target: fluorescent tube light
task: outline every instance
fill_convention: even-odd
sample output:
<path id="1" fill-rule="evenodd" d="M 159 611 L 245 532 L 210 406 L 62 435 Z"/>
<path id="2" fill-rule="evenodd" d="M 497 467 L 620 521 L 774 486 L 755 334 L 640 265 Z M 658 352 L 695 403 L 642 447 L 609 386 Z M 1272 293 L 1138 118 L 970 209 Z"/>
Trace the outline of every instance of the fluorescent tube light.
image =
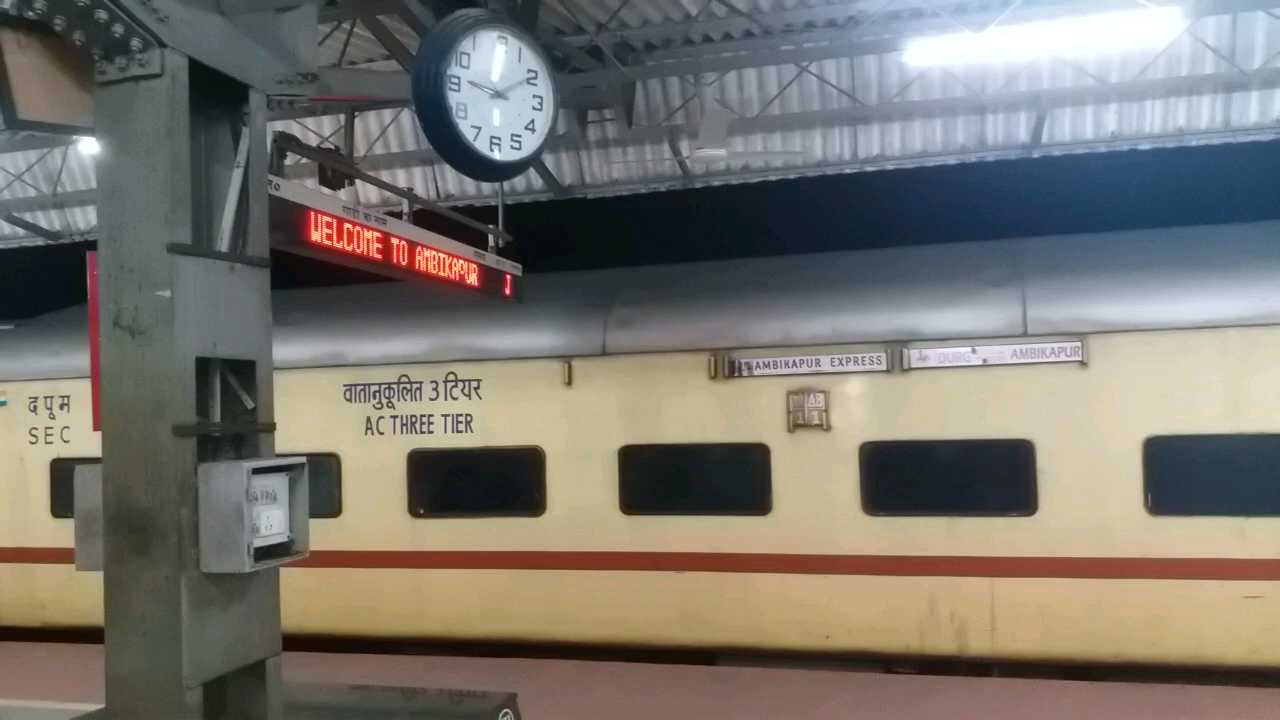
<path id="1" fill-rule="evenodd" d="M 1171 6 L 1109 12 L 1008 25 L 998 25 L 982 32 L 964 32 L 918 38 L 908 42 L 903 55 L 904 62 L 913 66 L 932 66 L 1024 62 L 1052 57 L 1079 58 L 1137 50 L 1158 50 L 1172 42 L 1186 27 L 1187 21 L 1180 7 Z"/>

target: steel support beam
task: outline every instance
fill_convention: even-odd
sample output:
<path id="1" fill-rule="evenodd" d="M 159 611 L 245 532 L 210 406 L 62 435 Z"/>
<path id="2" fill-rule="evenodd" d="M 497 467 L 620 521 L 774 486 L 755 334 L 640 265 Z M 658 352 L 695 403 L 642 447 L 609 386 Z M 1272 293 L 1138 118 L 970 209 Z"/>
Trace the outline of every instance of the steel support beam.
<path id="1" fill-rule="evenodd" d="M 413 51 L 409 50 L 375 12 L 363 9 L 359 14 L 360 21 L 368 29 L 370 33 L 406 73 L 412 69 L 414 55 Z"/>
<path id="2" fill-rule="evenodd" d="M 679 145 L 678 133 L 674 132 L 667 132 L 667 142 L 668 148 L 678 167 L 682 176 L 687 179 L 693 176 L 692 170 Z"/>
<path id="3" fill-rule="evenodd" d="M 350 68 L 320 68 L 317 72 L 317 80 L 309 90 L 309 96 L 319 102 L 377 103 L 382 102 L 394 102 L 398 104 L 406 104 L 411 101 L 410 81 L 408 73 L 403 71 L 386 71 Z"/>
<path id="4" fill-rule="evenodd" d="M 420 38 L 424 37 L 439 19 L 435 11 L 428 7 L 418 0 L 402 0 L 398 15 L 405 24 L 417 34 Z"/>
<path id="5" fill-rule="evenodd" d="M 273 121 L 293 120 L 332 115 L 343 115 L 349 110 L 357 108 L 362 112 L 369 112 L 384 109 L 391 109 L 404 107 L 404 102 L 391 101 L 351 103 L 347 102 L 316 102 L 299 100 L 293 101 L 269 100 L 270 115 L 269 119 Z"/>
<path id="6" fill-rule="evenodd" d="M 35 236 L 53 243 L 63 242 L 66 238 L 65 234 L 61 232 L 55 231 L 16 215 L 11 213 L 0 215 L 0 221 L 30 233 Z"/>
<path id="7" fill-rule="evenodd" d="M 554 197 L 563 197 L 566 193 L 566 188 L 549 167 L 548 167 L 543 159 L 539 159 L 533 164 L 532 168 Z"/>
<path id="8" fill-rule="evenodd" d="M 35 236 L 29 236 L 9 238 L 0 238 L 0 251 L 19 248 L 93 242 L 97 242 L 99 237 L 96 231 L 89 231 L 84 233 L 64 234 L 60 240 L 50 240 L 46 238 Z"/>
<path id="9" fill-rule="evenodd" d="M 1042 110 L 1037 113 L 1030 135 L 1028 146 L 1033 149 L 1038 148 L 1042 145 L 1048 117 L 1047 111 Z"/>
<path id="10" fill-rule="evenodd" d="M 75 142 L 75 138 L 59 135 L 49 135 L 33 133 L 17 133 L 13 136 L 0 142 L 0 155 L 8 153 L 63 147 Z"/>
<path id="11" fill-rule="evenodd" d="M 274 12 L 293 9 L 305 4 L 308 0 L 218 0 L 219 10 L 225 15 L 229 16 L 270 11 Z"/>
<path id="12" fill-rule="evenodd" d="M 330 0 L 318 9 L 318 22 L 324 24 L 344 21 L 352 19 L 365 12 L 372 12 L 379 15 L 392 14 L 398 12 L 402 5 L 402 0 Z"/>
<path id="13" fill-rule="evenodd" d="M 0 200 L 0 214 L 21 214 L 86 206 L 96 204 L 98 197 L 98 189 L 90 189 L 59 193 L 55 195 L 45 194 L 14 198 Z"/>
<path id="14" fill-rule="evenodd" d="M 228 16 L 223 14 L 216 2 L 188 2 L 181 0 L 116 0 L 119 4 L 137 18 L 166 45 L 251 87 L 260 88 L 272 94 L 308 94 L 311 75 L 314 71 L 318 34 L 317 9 L 315 3 L 307 2 L 294 8 Z M 266 5 L 279 4 L 278 0 L 272 0 Z"/>

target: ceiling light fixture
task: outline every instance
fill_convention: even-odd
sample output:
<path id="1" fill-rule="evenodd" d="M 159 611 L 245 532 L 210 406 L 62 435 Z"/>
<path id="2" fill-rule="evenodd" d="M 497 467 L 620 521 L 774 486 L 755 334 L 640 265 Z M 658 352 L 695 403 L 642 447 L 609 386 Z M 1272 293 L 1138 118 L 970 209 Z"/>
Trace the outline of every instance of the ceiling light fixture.
<path id="1" fill-rule="evenodd" d="M 1170 6 L 1100 13 L 993 27 L 981 32 L 963 32 L 917 38 L 908 42 L 902 58 L 906 64 L 917 67 L 1025 62 L 1054 57 L 1077 59 L 1136 50 L 1158 50 L 1169 44 L 1185 30 L 1188 22 L 1180 7 Z"/>
<path id="2" fill-rule="evenodd" d="M 75 147 L 81 155 L 92 156 L 98 154 L 101 150 L 101 145 L 93 136 L 80 136 L 75 141 Z"/>

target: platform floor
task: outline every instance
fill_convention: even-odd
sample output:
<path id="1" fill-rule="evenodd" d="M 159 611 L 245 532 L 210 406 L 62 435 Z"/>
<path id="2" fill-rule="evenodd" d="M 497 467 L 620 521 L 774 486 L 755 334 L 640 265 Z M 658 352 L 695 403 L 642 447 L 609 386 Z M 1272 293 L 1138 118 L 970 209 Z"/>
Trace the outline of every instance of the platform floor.
<path id="1" fill-rule="evenodd" d="M 517 691 L 525 719 L 654 720 L 728 718 L 736 720 L 799 718 L 886 720 L 1035 718 L 1039 720 L 1200 720 L 1255 720 L 1280 718 L 1280 689 L 1189 685 L 1108 683 L 1044 680 L 897 675 L 844 671 L 669 665 L 563 660 L 303 653 L 286 653 L 284 669 L 288 681 L 414 686 Z M 7 700 L 97 704 L 102 702 L 102 647 L 94 645 L 0 642 L 0 705 Z"/>

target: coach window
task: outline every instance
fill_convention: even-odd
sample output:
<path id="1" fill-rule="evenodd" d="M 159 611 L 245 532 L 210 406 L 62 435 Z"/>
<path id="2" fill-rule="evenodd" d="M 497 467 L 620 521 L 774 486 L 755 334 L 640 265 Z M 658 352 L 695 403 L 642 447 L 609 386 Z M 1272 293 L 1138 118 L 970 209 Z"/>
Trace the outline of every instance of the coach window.
<path id="1" fill-rule="evenodd" d="M 306 458 L 308 467 L 309 517 L 313 519 L 331 519 L 339 517 L 343 511 L 342 494 L 342 468 L 340 456 L 335 453 L 289 453 L 280 457 Z"/>
<path id="2" fill-rule="evenodd" d="M 771 460 L 769 446 L 760 443 L 716 443 L 712 444 L 647 444 L 622 446 L 618 454 L 620 510 L 629 515 L 735 515 L 756 516 L 768 514 L 772 510 Z"/>
<path id="3" fill-rule="evenodd" d="M 74 515 L 74 471 L 76 467 L 84 465 L 96 465 L 101 463 L 100 458 L 55 458 L 50 463 L 50 510 L 52 517 L 59 519 L 72 519 Z"/>
<path id="4" fill-rule="evenodd" d="M 542 515 L 546 508 L 545 456 L 541 447 L 524 446 L 518 447 L 443 449 L 418 449 L 408 454 L 408 513 L 415 518 L 534 517 Z"/>
<path id="5" fill-rule="evenodd" d="M 343 508 L 342 495 L 342 466 L 340 457 L 335 453 L 316 453 L 304 455 L 308 464 L 309 514 L 312 519 L 330 519 L 340 517 Z"/>
<path id="6" fill-rule="evenodd" d="M 1280 434 L 1198 434 L 1156 436 L 1146 439 L 1143 449 L 1144 496 L 1147 510 L 1153 515 L 1176 516 L 1280 516 Z"/>
<path id="7" fill-rule="evenodd" d="M 997 439 L 993 440 L 877 441 L 864 443 L 860 449 L 861 494 L 864 511 L 872 516 L 1030 516 L 1037 511 L 1037 476 L 1035 450 L 1031 441 L 1020 439 Z"/>

